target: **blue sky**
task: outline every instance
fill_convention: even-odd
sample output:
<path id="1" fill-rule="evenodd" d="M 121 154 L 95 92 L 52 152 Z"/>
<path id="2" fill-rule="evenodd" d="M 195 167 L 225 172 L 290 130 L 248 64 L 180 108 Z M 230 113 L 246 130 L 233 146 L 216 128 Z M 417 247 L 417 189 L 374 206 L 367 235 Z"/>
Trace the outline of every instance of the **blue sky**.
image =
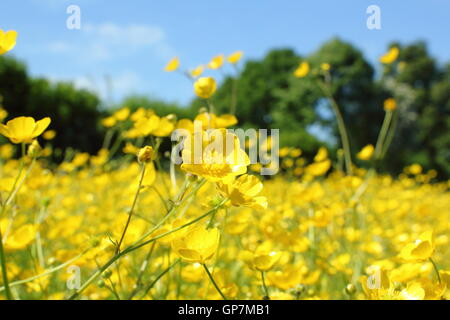
<path id="1" fill-rule="evenodd" d="M 180 56 L 183 67 L 191 68 L 209 61 L 212 56 L 221 53 L 228 54 L 237 50 L 244 50 L 246 59 L 263 57 L 270 49 L 278 47 L 291 47 L 301 54 L 311 53 L 325 41 L 336 35 L 362 49 L 369 60 L 374 61 L 384 52 L 389 42 L 396 40 L 405 43 L 420 39 L 427 41 L 432 54 L 442 63 L 450 61 L 450 0 L 408 1 L 376 0 L 305 1 L 297 0 L 244 0 L 240 1 L 174 0 L 124 0 L 0 0 L 0 28 L 5 30 L 16 29 L 19 33 L 18 44 L 12 53 L 26 62 L 32 75 L 47 77 L 54 80 L 70 80 L 80 87 L 87 87 L 98 92 L 105 98 L 108 92 L 105 78 L 110 77 L 113 90 L 112 99 L 116 101 L 131 93 L 144 94 L 179 103 L 188 103 L 193 97 L 192 87 L 189 81 L 178 74 L 164 73 L 163 68 L 167 61 L 174 56 Z M 381 8 L 381 30 L 368 30 L 366 26 L 366 8 L 373 3 Z M 66 29 L 67 7 L 73 3 L 81 8 L 81 30 L 70 30 Z M 212 70 L 209 74 L 220 79 L 224 74 Z"/>

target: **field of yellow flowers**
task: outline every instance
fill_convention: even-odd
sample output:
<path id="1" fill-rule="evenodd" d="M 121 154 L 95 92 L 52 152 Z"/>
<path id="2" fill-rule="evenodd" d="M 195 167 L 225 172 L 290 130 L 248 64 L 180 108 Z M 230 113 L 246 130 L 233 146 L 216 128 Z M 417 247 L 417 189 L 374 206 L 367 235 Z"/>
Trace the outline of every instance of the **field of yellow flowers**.
<path id="1" fill-rule="evenodd" d="M 30 117 L 18 117 L 0 125 L 0 133 L 11 142 L 0 146 L 0 255 L 1 265 L 0 298 L 13 299 L 448 299 L 450 295 L 450 225 L 450 195 L 448 182 L 430 183 L 437 173 L 433 170 L 426 172 L 417 164 L 409 166 L 397 177 L 377 174 L 375 170 L 355 167 L 345 149 L 345 127 L 340 127 L 343 138 L 342 163 L 333 164 L 326 149 L 319 149 L 313 162 L 307 164 L 299 148 L 281 148 L 279 154 L 284 172 L 267 179 L 258 176 L 260 164 L 251 164 L 245 151 L 237 147 L 231 155 L 233 161 L 192 163 L 192 144 L 186 143 L 182 152 L 183 163 L 179 165 L 170 162 L 168 171 L 163 169 L 170 156 L 159 151 L 160 144 L 177 128 L 192 133 L 195 120 L 205 129 L 228 136 L 227 128 L 239 121 L 232 114 L 220 115 L 204 110 L 194 119 L 178 119 L 174 116 L 161 117 L 150 110 L 121 108 L 102 122 L 108 130 L 103 148 L 95 155 L 68 151 L 65 161 L 56 166 L 45 159 L 52 152 L 51 141 L 56 133 L 51 130 L 51 118 L 36 120 Z M 214 93 L 216 85 L 212 78 L 199 78 L 193 86 L 198 96 L 207 99 Z M 357 156 L 368 161 L 382 151 L 382 146 L 368 145 Z M 0 39 L 3 53 L 12 49 L 12 37 L 1 32 Z M 228 154 L 211 154 L 205 148 L 202 159 L 229 158 Z M 395 111 L 395 100 L 385 102 L 386 116 Z M 309 66 L 302 63 L 296 73 L 300 78 L 309 72 Z M 177 69 L 179 61 L 173 60 L 167 67 L 168 71 Z M 241 56 L 237 52 L 228 62 L 238 61 Z M 212 137 L 202 132 L 202 144 Z M 13 157 L 15 149 L 23 154 L 18 158 Z M 237 137 L 230 136 L 238 147 Z M 8 115 L 2 110 L 2 120 Z M 330 65 L 321 67 L 326 72 Z"/>

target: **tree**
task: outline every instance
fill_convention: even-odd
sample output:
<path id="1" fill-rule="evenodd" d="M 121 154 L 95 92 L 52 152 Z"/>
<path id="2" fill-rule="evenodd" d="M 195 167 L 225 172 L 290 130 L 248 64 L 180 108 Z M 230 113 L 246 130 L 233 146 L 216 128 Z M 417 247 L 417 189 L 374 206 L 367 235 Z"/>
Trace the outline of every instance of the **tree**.
<path id="1" fill-rule="evenodd" d="M 64 149 L 68 147 L 93 153 L 97 151 L 101 146 L 103 135 L 98 125 L 102 114 L 99 108 L 100 100 L 95 94 L 85 90 L 76 89 L 71 83 L 58 82 L 52 83 L 44 79 L 34 79 L 29 77 L 24 64 L 12 57 L 0 56 L 0 94 L 3 98 L 2 104 L 9 114 L 9 119 L 19 116 L 31 116 L 38 119 L 48 116 L 53 120 L 49 128 L 57 132 L 56 138 L 51 144 L 56 148 Z M 57 160 L 61 160 L 61 155 L 56 155 Z"/>

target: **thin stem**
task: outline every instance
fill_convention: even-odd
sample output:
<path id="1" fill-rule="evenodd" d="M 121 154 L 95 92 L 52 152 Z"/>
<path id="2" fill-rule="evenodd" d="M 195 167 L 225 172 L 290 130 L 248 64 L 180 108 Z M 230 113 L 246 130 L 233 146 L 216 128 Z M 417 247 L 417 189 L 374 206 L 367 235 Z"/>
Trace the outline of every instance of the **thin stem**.
<path id="1" fill-rule="evenodd" d="M 206 265 L 207 264 L 203 264 L 203 266 L 208 275 L 208 276 L 210 279 L 215 288 L 224 300 L 228 300 L 224 294 L 223 294 L 213 277 Z"/>
<path id="2" fill-rule="evenodd" d="M 432 264 L 435 272 L 437 276 L 439 284 L 441 284 L 441 279 L 438 267 L 437 266 L 433 259 L 430 256 L 429 260 Z"/>
<path id="3" fill-rule="evenodd" d="M 148 293 L 160 279 L 176 265 L 180 262 L 180 259 L 177 259 L 177 260 L 162 272 L 155 278 L 145 290 L 144 295 L 143 293 L 142 298 L 145 297 Z"/>
<path id="4" fill-rule="evenodd" d="M 266 285 L 265 278 L 265 276 L 264 271 L 261 271 L 262 282 L 264 291 L 265 292 L 265 296 L 269 299 L 270 299 L 268 288 Z"/>
<path id="5" fill-rule="evenodd" d="M 122 257 L 159 239 L 178 231 L 191 225 L 205 218 L 224 204 L 228 199 L 225 199 L 214 208 L 202 215 L 181 226 L 159 235 L 155 237 L 144 242 L 138 243 L 144 240 L 149 234 L 144 235 L 138 240 L 134 243 L 122 251 L 115 255 L 106 263 L 91 276 L 79 289 L 69 297 L 69 300 L 73 300 L 79 296 L 84 290 L 115 262 Z M 169 217 L 168 213 L 162 221 Z M 151 231 L 155 231 L 154 227 Z"/>
<path id="6" fill-rule="evenodd" d="M 386 139 L 387 134 L 389 130 L 392 119 L 393 112 L 391 111 L 387 111 L 384 118 L 381 130 L 380 131 L 377 141 L 375 149 L 375 159 L 380 159 L 382 154 L 382 150 L 384 149 L 384 146 Z"/>
<path id="7" fill-rule="evenodd" d="M 46 276 L 57 271 L 66 267 L 66 266 L 70 265 L 84 255 L 87 252 L 83 252 L 75 257 L 53 268 L 49 269 L 45 272 L 22 280 L 15 281 L 10 283 L 10 287 L 14 287 L 18 285 L 24 284 Z M 6 290 L 6 288 L 4 287 L 0 287 L 0 292 Z"/>
<path id="8" fill-rule="evenodd" d="M 11 293 L 7 274 L 6 261 L 4 251 L 3 242 L 2 238 L 3 238 L 1 230 L 0 231 L 0 257 L 2 272 L 2 277 L 6 295 L 7 300 L 12 300 L 13 298 Z"/>
<path id="9" fill-rule="evenodd" d="M 137 190 L 135 194 L 131 209 L 130 209 L 127 221 L 119 242 L 117 246 L 116 253 L 120 252 L 120 248 L 125 236 L 127 230 L 129 226 L 134 210 L 142 185 L 143 180 L 145 175 L 145 170 L 146 166 L 144 162 L 142 165 L 141 173 L 139 181 Z"/>
<path id="10" fill-rule="evenodd" d="M 381 152 L 380 159 L 383 159 L 392 142 L 395 135 L 396 130 L 398 122 L 398 112 L 394 111 L 394 113 L 391 126 L 390 125 L 390 129 L 388 132 L 385 143 L 383 144 L 383 148 Z"/>
<path id="11" fill-rule="evenodd" d="M 329 89 L 319 80 L 318 83 L 324 93 L 327 97 L 333 110 L 335 114 L 342 143 L 344 151 L 344 157 L 346 165 L 347 173 L 348 175 L 352 175 L 352 165 L 350 145 L 349 139 L 346 128 L 344 120 L 341 112 L 337 103 Z"/>

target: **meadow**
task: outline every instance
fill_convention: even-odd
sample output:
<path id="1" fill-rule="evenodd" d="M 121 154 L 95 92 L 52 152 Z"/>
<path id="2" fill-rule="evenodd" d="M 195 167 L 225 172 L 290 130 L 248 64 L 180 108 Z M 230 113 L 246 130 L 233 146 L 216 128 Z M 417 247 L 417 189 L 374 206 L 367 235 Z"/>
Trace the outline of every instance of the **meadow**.
<path id="1" fill-rule="evenodd" d="M 66 149 L 63 162 L 55 163 L 49 160 L 53 152 L 52 141 L 58 134 L 51 125 L 59 120 L 48 117 L 36 119 L 24 115 L 10 119 L 6 110 L 1 109 L 0 133 L 9 141 L 0 146 L 0 257 L 1 263 L 0 298 L 7 299 L 286 299 L 350 299 L 437 300 L 450 298 L 450 205 L 449 181 L 436 180 L 437 172 L 413 162 L 396 175 L 378 172 L 377 163 L 383 159 L 396 129 L 392 124 L 398 106 L 394 98 L 384 100 L 385 119 L 380 126 L 377 144 L 367 145 L 354 157 L 349 150 L 347 130 L 338 105 L 329 90 L 333 66 L 324 61 L 317 69 L 304 60 L 293 73 L 299 79 L 314 75 L 330 102 L 336 117 L 342 145 L 334 155 L 324 147 L 317 149 L 312 160 L 304 158 L 301 146 L 275 147 L 277 141 L 269 138 L 258 147 L 266 151 L 277 150 L 281 166 L 277 175 L 261 176 L 262 163 L 252 163 L 237 136 L 226 129 L 240 126 L 234 110 L 239 107 L 232 104 L 228 113 L 217 113 L 210 99 L 216 92 L 217 84 L 213 77 L 202 77 L 203 67 L 186 74 L 193 81 L 193 90 L 204 104 L 194 119 L 180 118 L 174 114 L 162 116 L 149 109 L 120 107 L 101 121 L 106 131 L 102 148 L 95 154 Z M 181 153 L 182 164 L 178 165 L 171 161 L 171 154 L 160 150 L 177 129 L 192 137 L 195 123 L 200 124 L 200 145 L 215 141 L 210 132 L 229 137 L 235 147 L 231 153 L 205 148 L 201 151 L 201 163 L 193 161 L 195 139 L 184 143 Z M 216 69 L 225 63 L 237 64 L 243 53 L 237 52 L 227 57 L 217 56 L 209 63 L 208 68 Z M 0 37 L 0 53 L 4 54 L 14 48 L 15 34 L 1 32 Z M 398 49 L 393 47 L 380 60 L 388 66 L 398 58 Z M 179 70 L 178 58 L 166 65 L 166 72 Z"/>

